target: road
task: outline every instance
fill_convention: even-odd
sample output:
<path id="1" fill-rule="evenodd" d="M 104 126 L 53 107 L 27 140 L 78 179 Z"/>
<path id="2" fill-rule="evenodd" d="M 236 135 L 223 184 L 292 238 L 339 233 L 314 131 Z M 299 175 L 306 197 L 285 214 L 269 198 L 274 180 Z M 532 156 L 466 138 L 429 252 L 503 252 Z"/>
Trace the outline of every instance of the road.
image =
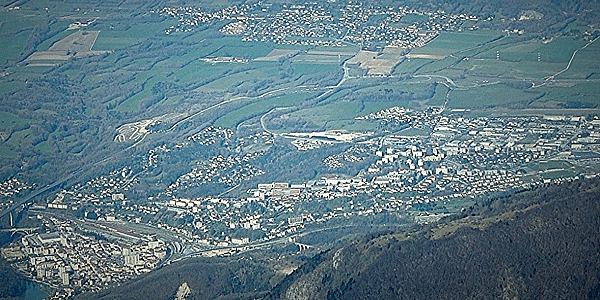
<path id="1" fill-rule="evenodd" d="M 252 97 L 245 96 L 235 97 L 218 103 L 208 107 L 200 110 L 178 121 L 171 126 L 168 130 L 171 131 L 176 127 L 187 121 L 196 117 L 208 111 L 223 105 L 226 104 L 241 100 L 257 99 L 261 99 L 267 97 L 276 95 L 278 93 L 286 91 L 293 90 L 292 92 L 296 92 L 301 89 L 314 88 L 310 86 L 298 86 L 294 87 L 290 87 L 282 88 L 266 92 L 260 95 Z"/>
<path id="2" fill-rule="evenodd" d="M 23 205 L 42 194 L 48 191 L 53 189 L 59 185 L 69 180 L 75 176 L 79 174 L 80 171 L 68 176 L 64 178 L 35 191 L 30 194 L 26 197 L 10 206 L 9 208 L 5 210 L 0 213 L 0 219 L 7 215 L 11 212 Z"/>
<path id="3" fill-rule="evenodd" d="M 581 50 L 583 50 L 595 42 L 600 36 L 589 42 L 581 48 L 574 51 L 566 67 L 562 70 L 553 75 L 550 76 L 544 79 L 544 85 L 546 82 L 554 80 L 555 77 L 569 70 L 574 59 L 577 53 Z"/>
<path id="4" fill-rule="evenodd" d="M 288 243 L 290 239 L 295 239 L 301 237 L 303 237 L 307 235 L 325 231 L 343 228 L 357 227 L 360 225 L 342 225 L 338 226 L 324 228 L 321 228 L 303 232 L 266 241 L 257 241 L 249 244 L 224 247 L 217 248 L 213 248 L 195 252 L 180 256 L 170 261 L 169 263 L 173 263 L 189 258 L 200 257 L 207 253 L 217 250 L 225 250 L 240 251 L 237 254 L 251 251 L 262 248 L 268 246 L 272 246 L 277 244 Z"/>
<path id="5" fill-rule="evenodd" d="M 258 241 L 244 245 L 240 245 L 208 249 L 187 254 L 182 256 L 176 257 L 167 263 L 174 263 L 189 258 L 200 257 L 207 253 L 217 250 L 225 250 L 238 251 L 234 254 L 240 254 L 256 250 L 261 248 L 268 247 L 279 244 L 289 243 L 290 239 L 294 240 L 308 235 L 326 231 L 344 228 L 359 227 L 363 225 L 341 225 L 316 229 L 300 232 L 282 237 L 266 241 Z M 388 228 L 391 226 L 383 224 L 384 225 L 370 225 L 372 226 Z M 404 225 L 398 225 L 403 227 Z"/>

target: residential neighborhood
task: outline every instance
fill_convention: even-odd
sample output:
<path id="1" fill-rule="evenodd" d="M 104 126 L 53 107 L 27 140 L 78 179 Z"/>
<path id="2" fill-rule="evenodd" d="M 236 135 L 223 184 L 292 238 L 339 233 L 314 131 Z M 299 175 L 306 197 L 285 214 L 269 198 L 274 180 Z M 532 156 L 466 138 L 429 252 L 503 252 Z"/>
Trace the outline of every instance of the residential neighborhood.
<path id="1" fill-rule="evenodd" d="M 152 237 L 142 237 L 134 244 L 117 243 L 97 238 L 90 232 L 82 231 L 80 226 L 76 226 L 72 223 L 51 217 L 45 217 L 39 216 L 45 219 L 43 223 L 51 229 L 51 233 L 35 233 L 24 236 L 19 243 L 14 244 L 10 247 L 2 249 L 2 255 L 8 262 L 15 262 L 15 267 L 20 271 L 39 281 L 57 288 L 61 287 L 62 294 L 54 297 L 67 296 L 72 296 L 74 292 L 97 291 L 103 288 L 126 281 L 156 268 L 158 264 L 166 255 L 166 247 L 164 242 Z"/>
<path id="2" fill-rule="evenodd" d="M 407 8 L 402 6 L 396 7 L 369 6 L 359 1 L 349 1 L 346 5 L 339 4 L 333 11 L 320 4 L 309 2 L 302 4 L 283 4 L 276 9 L 272 9 L 272 4 L 262 3 L 235 5 L 213 13 L 190 7 L 164 8 L 157 13 L 178 19 L 178 24 L 166 30 L 167 35 L 174 32 L 187 32 L 201 24 L 218 21 L 229 22 L 220 30 L 225 34 L 242 36 L 243 41 L 268 42 L 283 45 L 329 46 L 338 47 L 348 43 L 360 46 L 364 49 L 382 49 L 386 46 L 406 48 L 410 49 L 422 46 L 434 38 L 442 31 L 453 31 L 461 29 L 466 21 L 476 21 L 478 17 L 465 14 L 448 14 L 441 10 L 431 11 Z M 407 15 L 410 20 L 407 24 L 404 19 Z"/>
<path id="3" fill-rule="evenodd" d="M 210 256 L 234 255 L 273 241 L 285 240 L 311 228 L 326 228 L 341 221 L 352 222 L 391 215 L 411 218 L 416 222 L 430 222 L 450 211 L 466 207 L 482 197 L 530 189 L 536 186 L 596 176 L 600 161 L 600 119 L 596 116 L 570 116 L 545 115 L 486 117 L 471 117 L 465 109 L 443 114 L 435 107 L 422 111 L 393 107 L 355 118 L 362 121 L 375 122 L 402 130 L 382 135 L 357 134 L 358 139 L 319 143 L 319 134 L 287 135 L 276 138 L 296 146 L 298 151 L 308 152 L 341 144 L 349 145 L 342 152 L 332 153 L 321 162 L 330 173 L 305 182 L 260 182 L 241 193 L 242 197 L 216 196 L 182 197 L 184 191 L 215 183 L 234 189 L 258 178 L 264 173 L 255 162 L 274 141 L 273 134 L 261 132 L 238 138 L 229 130 L 210 126 L 191 136 L 182 143 L 150 149 L 139 167 L 134 165 L 118 169 L 63 190 L 34 207 L 47 232 L 27 234 L 19 241 L 2 250 L 3 256 L 21 271 L 46 284 L 63 287 L 61 293 L 86 290 L 98 290 L 150 271 L 162 264 L 191 255 Z M 211 156 L 168 186 L 164 192 L 140 202 L 125 196 L 140 181 L 134 170 L 152 170 L 174 152 L 194 145 L 198 147 L 225 146 L 232 154 Z M 2 184 L 4 193 L 14 193 L 29 187 L 14 179 Z M 366 166 L 356 174 L 347 174 L 339 171 L 356 163 Z"/>

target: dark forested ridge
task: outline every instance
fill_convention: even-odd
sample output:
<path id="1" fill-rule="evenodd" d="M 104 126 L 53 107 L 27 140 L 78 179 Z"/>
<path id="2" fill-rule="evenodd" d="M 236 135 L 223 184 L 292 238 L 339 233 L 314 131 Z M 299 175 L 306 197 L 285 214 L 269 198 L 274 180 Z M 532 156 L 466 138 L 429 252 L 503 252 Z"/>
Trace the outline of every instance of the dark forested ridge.
<path id="1" fill-rule="evenodd" d="M 85 294 L 78 296 L 78 299 L 132 299 L 157 299 L 173 299 L 180 285 L 186 282 L 191 290 L 188 300 L 197 299 L 254 299 L 258 296 L 263 294 L 271 288 L 269 281 L 274 274 L 263 265 L 246 260 L 234 259 L 191 259 L 156 271 L 122 286 L 99 292 L 95 294 Z"/>
<path id="2" fill-rule="evenodd" d="M 477 204 L 470 215 L 459 219 L 447 220 L 426 229 L 404 234 L 391 234 L 363 240 L 322 254 L 284 280 L 266 299 L 600 299 L 600 206 L 599 179 L 570 183 L 523 193 L 510 197 Z"/>

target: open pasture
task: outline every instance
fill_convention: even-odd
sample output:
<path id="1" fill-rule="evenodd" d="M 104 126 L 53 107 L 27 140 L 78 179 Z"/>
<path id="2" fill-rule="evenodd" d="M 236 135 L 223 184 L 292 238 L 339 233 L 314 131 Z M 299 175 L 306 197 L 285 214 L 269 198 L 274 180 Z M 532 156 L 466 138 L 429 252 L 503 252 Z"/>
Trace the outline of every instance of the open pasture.
<path id="1" fill-rule="evenodd" d="M 494 85 L 488 85 L 466 90 L 454 90 L 450 93 L 447 107 L 450 108 L 472 109 L 491 108 L 496 106 L 525 105 L 540 95 L 536 92 L 527 92 L 501 84 L 496 84 Z"/>
<path id="2" fill-rule="evenodd" d="M 22 118 L 10 113 L 6 112 L 0 112 L 0 130 L 4 131 L 12 129 L 25 128 L 31 121 L 27 119 Z"/>
<path id="3" fill-rule="evenodd" d="M 464 60 L 458 63 L 454 68 L 465 70 L 465 74 L 473 76 L 496 77 L 509 77 L 525 79 L 541 79 L 555 74 L 564 68 L 565 64 L 561 63 L 530 61 L 515 62 L 491 59 L 471 59 L 467 61 Z"/>
<path id="4" fill-rule="evenodd" d="M 248 42 L 240 41 L 238 37 L 224 37 L 217 40 L 223 45 L 217 51 L 211 54 L 211 56 L 238 57 L 248 59 L 256 59 L 262 57 L 264 57 L 274 51 L 273 45 L 269 43 L 253 42 Z"/>
<path id="5" fill-rule="evenodd" d="M 597 39 L 586 47 L 578 51 L 573 58 L 573 60 L 568 69 L 563 73 L 559 74 L 556 78 L 559 79 L 563 78 L 574 79 L 591 79 L 598 78 L 598 74 L 600 74 L 600 43 Z"/>
<path id="6" fill-rule="evenodd" d="M 326 64 L 328 63 L 293 63 L 292 68 L 295 74 L 299 74 L 308 75 L 320 73 L 335 73 L 342 67 L 336 63 Z"/>
<path id="7" fill-rule="evenodd" d="M 557 106 L 567 108 L 585 108 L 598 107 L 600 104 L 600 84 L 597 82 L 581 82 L 583 83 L 574 84 L 570 86 L 560 87 L 546 87 L 546 86 L 539 88 L 539 91 L 544 93 L 543 97 L 533 103 L 536 106 L 547 107 L 545 106 L 553 107 Z"/>
<path id="8" fill-rule="evenodd" d="M 506 42 L 499 46 L 490 49 L 477 55 L 476 58 L 492 59 L 502 61 L 516 62 L 531 61 L 538 61 L 548 63 L 568 63 L 574 51 L 584 46 L 586 42 L 579 40 L 574 40 L 568 37 L 559 37 L 552 40 L 548 40 L 544 41 L 540 40 L 518 41 L 510 38 L 506 38 Z M 512 40 L 515 42 L 507 42 Z"/>
<path id="9" fill-rule="evenodd" d="M 98 51 L 112 51 L 126 48 L 142 42 L 142 41 L 154 36 L 164 36 L 164 40 L 169 38 L 164 34 L 164 30 L 175 23 L 172 21 L 163 21 L 161 22 L 148 22 L 141 24 L 133 24 L 124 28 L 107 26 L 108 25 L 103 25 L 99 35 L 92 49 Z"/>
<path id="10" fill-rule="evenodd" d="M 500 32 L 485 30 L 477 30 L 479 31 L 459 32 L 442 32 L 434 39 L 422 47 L 413 49 L 410 54 L 413 55 L 431 55 L 437 57 L 443 56 L 443 57 L 478 46 L 491 41 L 501 36 Z"/>
<path id="11" fill-rule="evenodd" d="M 29 56 L 26 61 L 30 64 L 34 65 L 41 64 L 53 64 L 53 62 L 61 61 L 65 61 L 74 56 L 81 57 L 92 55 L 100 55 L 106 53 L 105 51 L 93 51 L 91 50 L 98 36 L 99 31 L 77 31 L 67 36 L 56 42 L 46 51 L 38 51 Z"/>
<path id="12" fill-rule="evenodd" d="M 331 128 L 327 127 L 327 123 L 338 124 L 354 121 L 354 118 L 360 115 L 360 111 L 362 111 L 362 106 L 360 101 L 338 101 L 333 103 L 301 110 L 285 115 L 292 118 L 312 121 L 319 126 L 328 129 L 340 129 L 338 128 Z"/>
<path id="13" fill-rule="evenodd" d="M 53 44 L 48 50 L 52 52 L 55 51 L 62 51 L 85 52 L 91 51 L 100 31 L 88 31 L 80 30 L 82 31 L 77 31 L 62 39 Z"/>
<path id="14" fill-rule="evenodd" d="M 362 120 L 357 120 L 354 118 L 397 106 L 408 107 L 410 104 L 408 100 L 365 101 L 356 99 L 350 100 L 344 100 L 347 96 L 340 92 L 339 97 L 333 96 L 339 99 L 334 102 L 293 112 L 284 115 L 284 118 L 299 119 L 310 121 L 326 130 L 339 130 L 341 129 L 353 131 L 363 131 L 374 130 L 378 123 Z M 384 86 L 374 87 L 364 90 L 364 92 L 372 92 Z M 394 89 L 405 89 L 408 87 L 394 86 Z"/>
<path id="15" fill-rule="evenodd" d="M 25 5 L 19 9 L 8 9 L 15 6 L 4 7 L 0 12 L 0 53 L 2 53 L 2 59 L 10 62 L 14 62 L 25 54 L 26 48 L 28 45 L 29 37 L 36 29 L 45 25 L 47 21 L 47 19 L 40 16 L 40 14 L 27 9 Z"/>
<path id="16" fill-rule="evenodd" d="M 258 57 L 253 60 L 258 61 L 265 61 L 276 62 L 282 59 L 284 59 L 292 57 L 299 53 L 301 51 L 294 49 L 273 49 L 273 50 L 269 52 L 269 53 L 262 57 Z"/>
<path id="17" fill-rule="evenodd" d="M 422 67 L 435 61 L 435 60 L 430 59 L 418 58 L 407 58 L 395 67 L 392 74 L 394 75 L 411 74 L 422 68 Z"/>
<path id="18" fill-rule="evenodd" d="M 256 116 L 266 113 L 270 110 L 277 107 L 288 107 L 297 105 L 305 100 L 315 96 L 315 93 L 297 93 L 269 98 L 248 104 L 234 110 L 226 114 L 215 121 L 214 125 L 224 127 L 231 128 L 243 121 Z"/>
<path id="19" fill-rule="evenodd" d="M 346 50 L 311 50 L 304 52 L 302 52 L 293 58 L 293 62 L 298 63 L 316 63 L 332 64 L 336 63 L 339 64 L 357 54 L 357 52 L 351 50 L 353 49 L 348 49 Z"/>

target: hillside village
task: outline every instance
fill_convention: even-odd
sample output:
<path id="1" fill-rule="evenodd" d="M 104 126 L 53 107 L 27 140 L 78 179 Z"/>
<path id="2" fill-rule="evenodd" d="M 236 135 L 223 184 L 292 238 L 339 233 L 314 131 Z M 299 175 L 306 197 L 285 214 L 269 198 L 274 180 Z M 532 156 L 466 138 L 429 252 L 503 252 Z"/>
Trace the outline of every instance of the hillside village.
<path id="1" fill-rule="evenodd" d="M 428 129 L 428 134 L 416 135 L 388 134 L 378 138 L 364 136 L 362 142 L 347 142 L 350 146 L 343 152 L 329 156 L 322 163 L 330 169 L 331 174 L 306 182 L 274 182 L 260 183 L 246 191 L 247 196 L 239 198 L 214 197 L 178 198 L 172 185 L 163 195 L 142 203 L 129 201 L 124 195 L 139 180 L 132 172 L 135 166 L 126 167 L 59 193 L 47 203 L 34 207 L 52 230 L 48 233 L 27 235 L 18 243 L 3 250 L 3 255 L 17 267 L 38 280 L 54 285 L 68 287 L 65 291 L 75 289 L 96 290 L 151 270 L 166 258 L 166 248 L 179 258 L 193 252 L 204 256 L 229 255 L 252 248 L 260 243 L 287 238 L 314 226 L 322 228 L 343 220 L 394 214 L 410 216 L 417 222 L 427 222 L 445 214 L 450 207 L 467 203 L 482 196 L 527 189 L 540 185 L 596 176 L 600 160 L 600 119 L 594 116 L 563 117 L 559 116 L 467 117 L 462 109 L 444 116 L 435 109 L 420 112 L 400 107 L 395 107 L 356 118 L 362 120 Z M 61 220 L 51 217 L 54 212 L 79 210 L 88 207 L 85 217 L 108 229 L 128 224 L 142 224 L 172 233 L 178 238 L 167 240 L 164 235 L 151 237 L 123 231 L 129 238 L 127 243 L 94 238 L 75 231 L 77 221 Z M 221 129 L 210 127 L 200 133 L 190 137 L 187 142 L 209 145 L 234 138 Z M 196 170 L 176 182 L 176 187 L 180 189 L 190 184 L 202 184 L 202 181 L 188 181 L 195 177 L 209 179 L 213 175 Z M 367 161 L 372 162 L 357 174 L 335 173 L 345 165 Z M 217 180 L 223 184 L 235 186 L 258 175 L 240 165 L 234 169 L 249 176 L 232 181 Z M 211 168 L 227 170 L 234 161 L 217 156 Z M 110 258 L 105 264 L 90 269 L 78 264 L 101 258 Z M 157 165 L 156 150 L 150 150 L 148 163 Z M 259 134 L 247 140 L 254 141 L 267 136 Z M 90 245 L 97 251 L 86 252 Z"/>
<path id="2" fill-rule="evenodd" d="M 381 49 L 387 46 L 406 48 L 421 47 L 434 38 L 442 31 L 452 31 L 461 30 L 466 21 L 477 21 L 477 17 L 464 14 L 449 14 L 442 11 L 427 11 L 402 7 L 383 7 L 367 6 L 360 2 L 351 1 L 346 4 L 337 6 L 332 10 L 316 3 L 307 2 L 300 5 L 282 4 L 281 8 L 273 9 L 271 4 L 256 3 L 232 6 L 215 12 L 209 12 L 190 7 L 164 8 L 157 13 L 177 19 L 179 24 L 166 30 L 167 35 L 174 32 L 187 32 L 202 24 L 219 21 L 228 22 L 221 30 L 224 34 L 242 36 L 242 41 L 251 41 L 270 42 L 281 45 L 332 46 L 341 46 L 346 43 L 357 45 L 364 49 Z"/>

